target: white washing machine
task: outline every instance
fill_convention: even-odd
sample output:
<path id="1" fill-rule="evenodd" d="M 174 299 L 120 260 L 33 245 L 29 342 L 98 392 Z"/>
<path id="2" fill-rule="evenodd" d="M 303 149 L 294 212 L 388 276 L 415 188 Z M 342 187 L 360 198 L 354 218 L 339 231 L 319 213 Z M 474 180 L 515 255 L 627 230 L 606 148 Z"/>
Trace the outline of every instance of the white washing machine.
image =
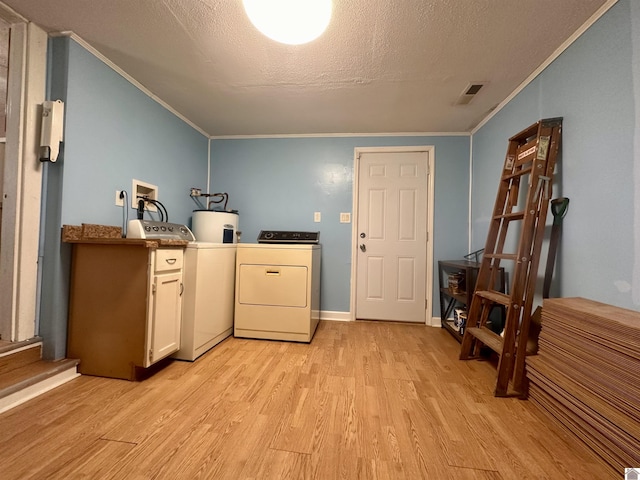
<path id="1" fill-rule="evenodd" d="M 234 327 L 234 335 L 238 337 L 262 339 L 310 342 L 318 325 L 320 313 L 320 271 L 321 249 L 320 244 L 274 243 L 259 243 L 257 244 L 238 244 L 236 260 L 236 285 Z"/>
<path id="2" fill-rule="evenodd" d="M 184 257 L 184 293 L 183 300 L 180 350 L 174 354 L 173 358 L 192 361 L 232 334 L 233 330 L 236 251 L 236 243 L 218 243 L 192 242 L 187 245 Z"/>

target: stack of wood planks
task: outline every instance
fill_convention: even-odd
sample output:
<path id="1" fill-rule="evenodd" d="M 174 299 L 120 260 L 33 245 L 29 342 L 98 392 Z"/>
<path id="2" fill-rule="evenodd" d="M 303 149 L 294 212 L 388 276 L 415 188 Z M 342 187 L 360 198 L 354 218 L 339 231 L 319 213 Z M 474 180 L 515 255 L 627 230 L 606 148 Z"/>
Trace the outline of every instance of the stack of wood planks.
<path id="1" fill-rule="evenodd" d="M 581 298 L 545 299 L 542 310 L 542 328 L 539 341 L 539 355 L 527 357 L 527 375 L 529 382 L 529 399 L 564 427 L 582 440 L 598 455 L 619 472 L 624 472 L 624 467 L 640 467 L 640 313 Z"/>

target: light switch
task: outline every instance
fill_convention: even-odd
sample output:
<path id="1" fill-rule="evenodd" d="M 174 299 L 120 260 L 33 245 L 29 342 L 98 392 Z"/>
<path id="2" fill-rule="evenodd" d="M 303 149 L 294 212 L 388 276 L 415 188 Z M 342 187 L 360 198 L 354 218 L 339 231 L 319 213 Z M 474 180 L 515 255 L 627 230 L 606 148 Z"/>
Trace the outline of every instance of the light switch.
<path id="1" fill-rule="evenodd" d="M 348 212 L 344 213 L 343 211 L 341 214 L 340 212 L 340 223 L 350 223 L 351 221 L 351 214 Z"/>
<path id="2" fill-rule="evenodd" d="M 321 212 L 314 212 L 314 222 L 319 223 L 317 222 L 321 222 Z"/>

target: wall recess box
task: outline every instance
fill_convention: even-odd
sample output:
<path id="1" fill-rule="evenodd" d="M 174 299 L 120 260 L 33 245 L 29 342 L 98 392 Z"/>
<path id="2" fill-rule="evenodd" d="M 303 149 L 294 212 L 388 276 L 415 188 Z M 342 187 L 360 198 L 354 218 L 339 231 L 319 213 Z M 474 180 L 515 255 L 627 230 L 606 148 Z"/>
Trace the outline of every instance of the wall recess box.
<path id="1" fill-rule="evenodd" d="M 154 185 L 135 179 L 132 179 L 132 189 L 131 208 L 137 209 L 139 199 L 138 196 L 143 196 L 149 198 L 153 200 L 158 200 L 158 187 Z M 145 202 L 145 209 L 149 211 L 156 212 L 157 208 L 154 204 Z"/>

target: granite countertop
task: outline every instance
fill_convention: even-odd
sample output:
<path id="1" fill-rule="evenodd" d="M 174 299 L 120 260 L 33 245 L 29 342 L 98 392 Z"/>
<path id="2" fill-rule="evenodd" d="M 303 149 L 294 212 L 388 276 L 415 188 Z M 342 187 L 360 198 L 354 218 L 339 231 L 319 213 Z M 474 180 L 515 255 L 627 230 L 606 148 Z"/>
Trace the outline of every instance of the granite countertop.
<path id="1" fill-rule="evenodd" d="M 139 245 L 148 248 L 171 247 L 185 247 L 189 242 L 185 240 L 167 239 L 146 239 L 122 238 L 122 227 L 91 224 L 83 224 L 79 226 L 73 225 L 63 225 L 62 230 L 62 241 L 66 243 L 84 243 L 99 244 L 122 245 Z"/>

